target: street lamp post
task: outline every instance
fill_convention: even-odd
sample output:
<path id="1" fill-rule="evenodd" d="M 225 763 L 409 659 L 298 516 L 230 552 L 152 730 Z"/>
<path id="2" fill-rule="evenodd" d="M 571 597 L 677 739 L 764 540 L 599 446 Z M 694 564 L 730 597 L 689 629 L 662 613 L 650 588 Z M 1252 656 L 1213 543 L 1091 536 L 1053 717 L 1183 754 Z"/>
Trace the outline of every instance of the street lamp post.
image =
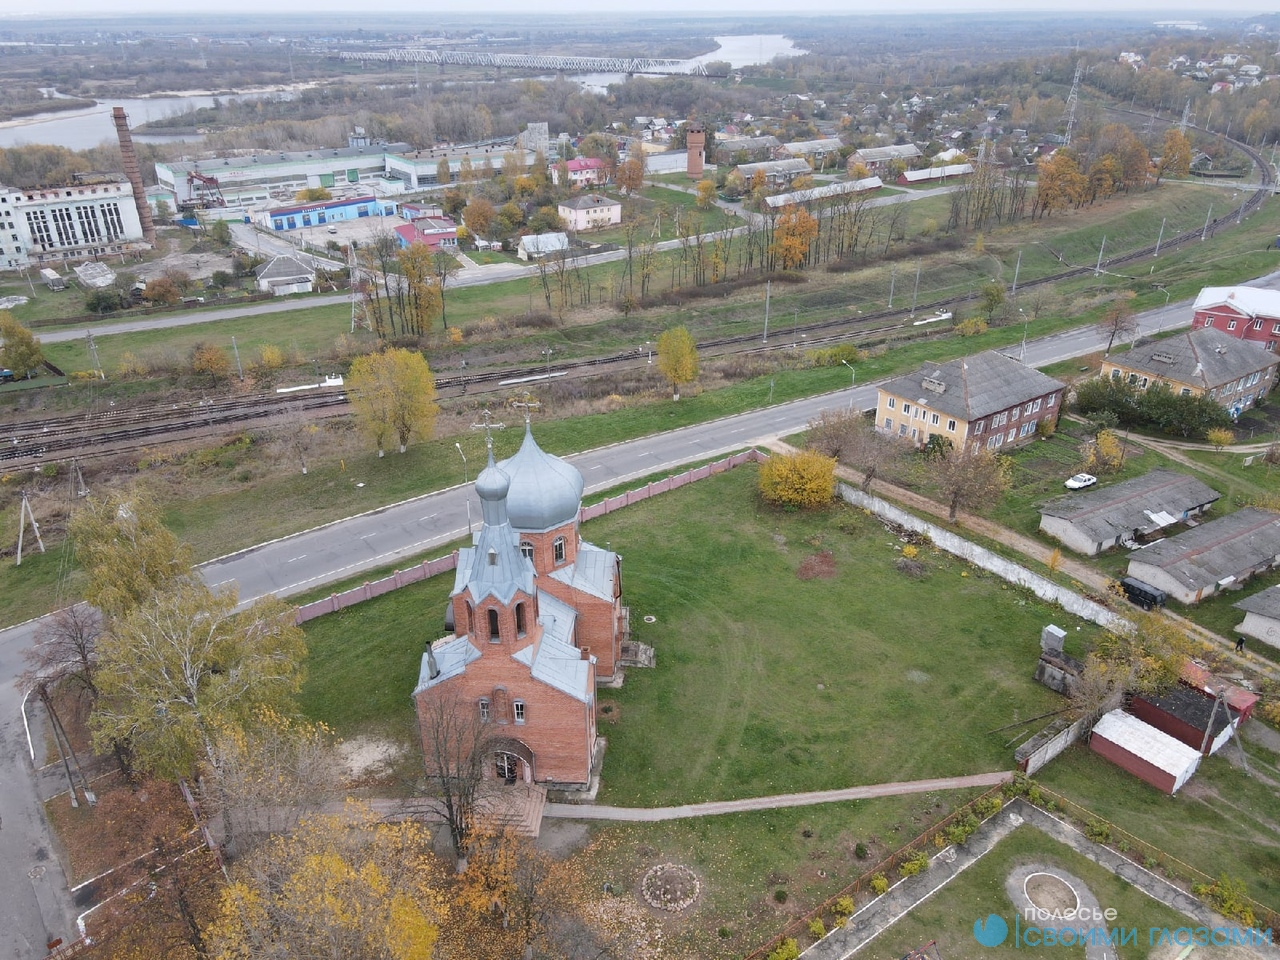
<path id="1" fill-rule="evenodd" d="M 541 353 L 546 359 L 546 369 L 547 371 L 546 376 L 549 381 L 551 374 L 551 357 L 554 352 L 552 348 L 548 348 L 541 351 Z"/>
<path id="2" fill-rule="evenodd" d="M 1022 308 L 1018 308 L 1019 313 L 1024 317 L 1024 332 L 1022 340 L 1020 355 L 1020 362 L 1025 362 L 1025 352 L 1029 323 L 1029 319 Z"/>
<path id="3" fill-rule="evenodd" d="M 847 361 L 841 359 L 841 363 L 850 369 L 851 373 L 851 390 L 856 384 L 856 369 Z M 850 403 L 850 410 L 854 409 L 854 399 L 851 394 Z"/>
<path id="4" fill-rule="evenodd" d="M 470 507 L 469 474 L 467 458 L 461 447 L 460 443 L 455 442 L 455 447 L 459 453 L 462 459 L 464 467 L 464 491 L 466 506 L 468 530 L 468 535 L 472 536 L 472 523 Z"/>

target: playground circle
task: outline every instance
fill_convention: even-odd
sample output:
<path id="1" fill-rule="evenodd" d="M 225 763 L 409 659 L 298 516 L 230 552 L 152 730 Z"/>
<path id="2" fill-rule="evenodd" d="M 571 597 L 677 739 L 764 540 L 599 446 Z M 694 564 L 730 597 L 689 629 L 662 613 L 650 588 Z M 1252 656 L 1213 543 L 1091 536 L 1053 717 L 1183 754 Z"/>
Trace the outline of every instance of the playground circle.
<path id="1" fill-rule="evenodd" d="M 1035 872 L 1026 876 L 1023 881 L 1023 893 L 1032 906 L 1044 911 L 1060 914 L 1079 907 L 1080 899 L 1074 887 L 1063 877 L 1057 873 L 1043 872 Z"/>

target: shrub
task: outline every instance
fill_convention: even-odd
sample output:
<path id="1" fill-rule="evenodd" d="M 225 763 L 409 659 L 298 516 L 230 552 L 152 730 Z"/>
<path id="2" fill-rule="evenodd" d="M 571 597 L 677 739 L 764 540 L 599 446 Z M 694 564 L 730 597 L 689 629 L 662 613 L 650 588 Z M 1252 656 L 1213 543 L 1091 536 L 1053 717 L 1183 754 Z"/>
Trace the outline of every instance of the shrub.
<path id="1" fill-rule="evenodd" d="M 1084 831 L 1087 838 L 1098 843 L 1106 843 L 1110 842 L 1112 838 L 1111 825 L 1105 821 L 1098 819 L 1091 819 L 1085 824 Z"/>
<path id="2" fill-rule="evenodd" d="M 886 893 L 889 888 L 889 884 L 887 878 L 882 874 L 875 874 L 870 881 L 870 885 L 873 893 L 878 896 Z"/>
<path id="3" fill-rule="evenodd" d="M 720 926 L 717 931 L 718 936 L 722 939 L 730 939 L 733 935 L 732 929 L 726 926 Z"/>
<path id="4" fill-rule="evenodd" d="M 216 384 L 220 381 L 228 378 L 230 374 L 231 361 L 225 350 L 215 345 L 201 344 L 194 349 L 191 358 L 191 369 L 193 374 L 205 378 L 212 384 Z"/>
<path id="5" fill-rule="evenodd" d="M 922 851 L 917 851 L 908 859 L 901 864 L 899 868 L 900 875 L 905 878 L 916 875 L 924 871 L 929 865 L 929 857 Z"/>
<path id="6" fill-rule="evenodd" d="M 785 938 L 768 956 L 768 960 L 798 960 L 799 954 L 798 944 L 794 938 Z"/>
<path id="7" fill-rule="evenodd" d="M 1050 439 L 1056 432 L 1056 421 L 1051 418 L 1045 418 L 1037 421 L 1036 434 L 1040 439 Z"/>
<path id="8" fill-rule="evenodd" d="M 779 888 L 774 891 L 773 898 L 776 903 L 781 904 L 785 904 L 788 899 L 788 894 L 786 890 L 782 888 Z"/>
<path id="9" fill-rule="evenodd" d="M 901 552 L 903 557 L 909 559 L 916 559 L 919 553 L 919 551 L 917 547 L 911 544 L 908 544 L 903 547 Z"/>
<path id="10" fill-rule="evenodd" d="M 917 560 L 913 560 L 904 556 L 897 559 L 895 565 L 897 570 L 914 579 L 919 579 L 925 575 L 926 570 L 923 564 Z"/>
<path id="11" fill-rule="evenodd" d="M 955 331 L 959 336 L 966 337 L 974 336 L 984 333 L 988 330 L 988 325 L 986 321 L 980 318 L 972 317 L 961 321 L 954 327 Z"/>
<path id="12" fill-rule="evenodd" d="M 995 796 L 990 796 L 986 797 L 982 797 L 974 801 L 972 808 L 974 813 L 979 820 L 984 820 L 998 812 L 1002 808 L 1003 804 L 1000 798 Z"/>
<path id="13" fill-rule="evenodd" d="M 834 499 L 836 459 L 811 450 L 802 450 L 794 454 L 773 456 L 761 466 L 759 473 L 759 489 L 764 499 L 773 505 L 801 509 L 814 509 L 828 505 Z"/>
<path id="14" fill-rule="evenodd" d="M 865 859 L 869 854 L 867 846 L 862 842 L 857 842 L 855 846 L 855 857 L 858 859 Z"/>
<path id="15" fill-rule="evenodd" d="M 127 378 L 146 376 L 149 371 L 147 363 L 131 352 L 124 352 L 121 357 L 118 371 L 120 376 Z"/>
<path id="16" fill-rule="evenodd" d="M 826 929 L 822 919 L 817 916 L 808 922 L 808 930 L 811 936 L 819 940 L 826 935 Z"/>
<path id="17" fill-rule="evenodd" d="M 852 897 L 846 895 L 837 899 L 833 907 L 833 913 L 838 917 L 847 917 L 852 915 L 855 911 L 855 903 Z"/>

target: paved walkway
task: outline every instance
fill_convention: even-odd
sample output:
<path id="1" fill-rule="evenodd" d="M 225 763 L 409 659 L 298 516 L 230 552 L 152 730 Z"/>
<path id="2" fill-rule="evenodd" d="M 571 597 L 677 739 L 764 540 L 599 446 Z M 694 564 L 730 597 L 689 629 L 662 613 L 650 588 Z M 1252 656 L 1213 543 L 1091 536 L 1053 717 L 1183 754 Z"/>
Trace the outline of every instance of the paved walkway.
<path id="1" fill-rule="evenodd" d="M 902 880 L 854 914 L 842 928 L 834 930 L 801 954 L 807 960 L 847 960 L 926 899 L 935 894 L 989 852 L 1015 828 L 1027 824 L 1049 835 L 1158 901 L 1192 919 L 1197 926 L 1232 928 L 1237 925 L 1218 915 L 1194 897 L 1109 848 L 1088 840 L 1077 828 L 1017 798 L 989 820 L 962 847 L 948 847 L 933 857 L 929 869 L 918 875 Z M 1260 956 L 1280 960 L 1280 949 L 1272 943 L 1251 948 Z M 1146 938 L 1137 918 L 1123 918 L 1125 926 L 1139 926 L 1140 942 Z"/>
<path id="2" fill-rule="evenodd" d="M 543 817 L 567 819 L 655 822 L 749 811 L 816 805 L 826 803 L 976 787 L 990 787 L 1012 779 L 1012 772 L 994 772 L 968 776 L 888 783 L 806 793 L 787 794 L 730 801 L 720 801 L 659 808 L 634 808 L 556 803 L 547 803 L 543 811 Z"/>

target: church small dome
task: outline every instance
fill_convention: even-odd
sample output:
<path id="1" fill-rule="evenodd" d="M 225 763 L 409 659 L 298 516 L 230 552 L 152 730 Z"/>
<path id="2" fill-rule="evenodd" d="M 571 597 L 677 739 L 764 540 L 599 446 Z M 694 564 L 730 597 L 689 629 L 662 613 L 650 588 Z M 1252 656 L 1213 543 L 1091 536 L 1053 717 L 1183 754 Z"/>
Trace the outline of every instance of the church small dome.
<path id="1" fill-rule="evenodd" d="M 584 482 L 580 472 L 565 461 L 542 450 L 534 439 L 530 428 L 526 425 L 526 434 L 520 450 L 511 458 L 502 462 L 498 467 L 511 479 L 507 497 L 507 510 L 511 524 L 515 529 L 531 532 L 543 532 L 573 521 L 580 508 Z"/>
<path id="2" fill-rule="evenodd" d="M 475 482 L 475 490 L 481 501 L 496 502 L 502 501 L 508 494 L 511 484 L 509 476 L 490 459 L 489 463 L 478 475 Z"/>

